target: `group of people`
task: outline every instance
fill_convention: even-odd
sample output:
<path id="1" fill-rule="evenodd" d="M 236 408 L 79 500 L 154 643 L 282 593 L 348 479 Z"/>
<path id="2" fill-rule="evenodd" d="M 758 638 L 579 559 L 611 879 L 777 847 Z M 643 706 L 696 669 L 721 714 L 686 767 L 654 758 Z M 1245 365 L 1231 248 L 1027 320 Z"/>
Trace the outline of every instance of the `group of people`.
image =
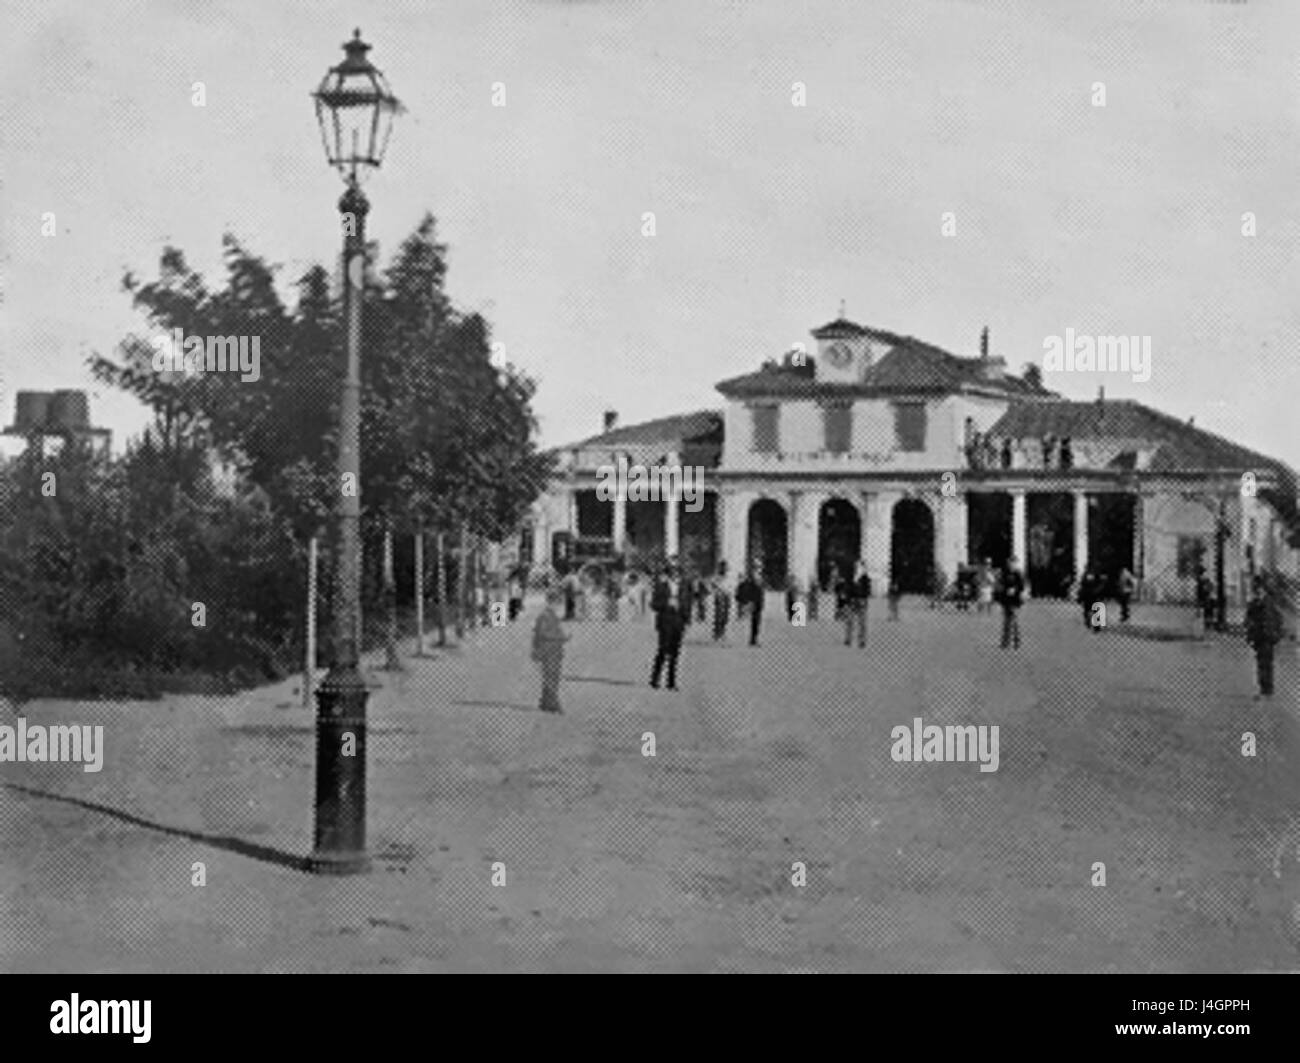
<path id="1" fill-rule="evenodd" d="M 986 558 L 981 564 L 974 566 L 959 566 L 956 580 L 952 590 L 958 611 L 968 611 L 973 603 L 977 613 L 991 612 L 994 604 L 998 573 L 990 559 Z M 936 570 L 933 576 L 931 600 L 932 608 L 943 600 L 947 589 L 946 581 L 942 573 Z"/>
<path id="2" fill-rule="evenodd" d="M 707 603 L 712 605 L 712 640 L 725 640 L 734 605 L 737 618 L 748 621 L 749 646 L 758 646 L 766 594 L 757 564 L 736 582 L 723 561 L 711 580 L 686 577 L 674 559 L 669 560 L 648 591 L 649 609 L 655 616 L 656 646 L 650 674 L 650 687 L 677 690 L 678 666 L 685 633 L 693 620 L 705 621 Z M 1026 597 L 1027 583 L 1018 558 L 1013 557 L 998 571 L 987 561 L 976 581 L 976 603 L 981 613 L 999 604 L 1002 612 L 1001 649 L 1020 649 L 1021 641 L 1019 614 Z M 555 610 L 570 600 L 569 583 L 550 588 L 534 630 L 533 657 L 542 671 L 542 711 L 559 712 L 559 683 L 565 643 L 569 639 Z M 1256 578 L 1245 618 L 1246 640 L 1255 653 L 1260 697 L 1273 696 L 1273 651 L 1283 636 L 1282 612 L 1264 580 Z M 836 619 L 844 623 L 844 644 L 865 647 L 872 582 L 864 563 L 859 561 L 851 572 L 843 574 L 835 586 Z M 1086 625 L 1096 631 L 1101 628 L 1093 608 L 1108 597 L 1106 581 L 1095 569 L 1087 568 L 1079 580 L 1078 596 Z M 1113 587 L 1125 622 L 1137 583 L 1131 572 L 1124 568 Z M 897 580 L 891 578 L 887 595 L 890 619 L 897 620 L 901 591 Z M 816 619 L 817 588 L 813 587 L 806 604 L 809 619 Z M 800 596 L 787 589 L 786 605 L 791 621 Z"/>
<path id="3" fill-rule="evenodd" d="M 667 690 L 676 690 L 678 663 L 686 630 L 693 619 L 704 620 L 707 597 L 713 599 L 713 638 L 719 641 L 725 636 L 734 600 L 739 616 L 748 616 L 750 623 L 750 644 L 756 646 L 761 623 L 764 595 L 756 570 L 733 586 L 724 561 L 711 582 L 684 577 L 675 559 L 670 559 L 649 592 L 649 608 L 655 615 L 656 645 L 650 680 L 651 687 L 659 689 L 664 678 Z M 560 713 L 559 688 L 565 644 L 571 636 L 564 631 L 556 610 L 564 605 L 566 618 L 575 619 L 568 606 L 572 602 L 574 581 L 565 579 L 559 586 L 547 589 L 546 603 L 535 623 L 532 654 L 542 673 L 541 710 L 547 712 Z"/>
<path id="4" fill-rule="evenodd" d="M 712 579 L 684 576 L 675 558 L 668 561 L 648 592 L 648 608 L 655 616 L 656 646 L 650 674 L 650 687 L 677 690 L 678 665 L 686 630 L 693 621 L 705 622 L 711 604 L 713 641 L 720 642 L 726 638 L 734 609 L 737 620 L 747 624 L 749 646 L 759 646 L 766 596 L 761 567 L 755 564 L 737 581 L 725 561 L 720 562 Z M 536 622 L 533 656 L 543 671 L 543 711 L 558 711 L 558 679 L 564 644 L 568 639 L 554 610 L 564 603 L 566 620 L 579 618 L 571 607 L 576 580 L 568 578 L 547 594 L 547 604 Z M 845 625 L 845 645 L 866 646 L 868 603 L 872 595 L 872 582 L 861 560 L 850 573 L 845 573 L 835 586 L 836 618 Z M 797 606 L 804 604 L 807 619 L 817 619 L 818 590 L 815 584 L 806 598 L 791 580 L 786 591 L 787 618 L 795 622 Z M 891 578 L 888 594 L 890 620 L 899 620 L 900 584 Z"/>
<path id="5" fill-rule="evenodd" d="M 1080 577 L 1077 597 L 1083 613 L 1084 624 L 1096 633 L 1104 626 L 1104 619 L 1095 607 L 1105 602 L 1109 597 L 1106 577 L 1089 565 Z M 1120 620 L 1125 623 L 1129 622 L 1131 602 L 1137 587 L 1136 578 L 1128 568 L 1123 568 L 1114 584 L 1114 596 L 1120 607 Z"/>
<path id="6" fill-rule="evenodd" d="M 712 599 L 712 635 L 714 642 L 725 640 L 734 603 L 738 620 L 748 622 L 748 645 L 758 647 L 766 596 L 761 567 L 755 563 L 736 583 L 725 561 L 720 563 L 712 581 L 690 580 L 681 576 L 675 561 L 670 561 L 655 585 L 650 606 L 656 617 L 657 646 L 649 684 L 656 689 L 666 666 L 667 689 L 676 689 L 677 665 L 685 630 L 690 625 L 693 607 L 697 620 L 705 620 L 705 597 Z M 845 623 L 845 644 L 850 646 L 856 634 L 859 647 L 865 646 L 867 613 L 873 586 L 864 563 L 859 561 L 851 574 L 845 574 L 836 586 L 837 617 Z M 795 623 L 799 605 L 804 605 L 806 619 L 817 619 L 818 592 L 815 583 L 805 600 L 796 583 L 787 581 L 786 598 L 787 619 Z M 891 580 L 888 598 L 891 619 L 897 620 L 901 592 L 897 580 Z"/>
<path id="7" fill-rule="evenodd" d="M 1027 591 L 1027 583 L 1018 558 L 1012 555 L 1002 567 L 997 567 L 989 557 L 976 566 L 960 566 L 951 596 L 959 611 L 969 611 L 972 605 L 979 614 L 992 613 L 995 606 L 1000 606 L 1003 616 L 1001 649 L 1020 648 L 1019 610 L 1023 605 Z M 944 600 L 948 588 L 943 574 L 936 570 L 932 577 L 930 607 L 934 608 Z"/>

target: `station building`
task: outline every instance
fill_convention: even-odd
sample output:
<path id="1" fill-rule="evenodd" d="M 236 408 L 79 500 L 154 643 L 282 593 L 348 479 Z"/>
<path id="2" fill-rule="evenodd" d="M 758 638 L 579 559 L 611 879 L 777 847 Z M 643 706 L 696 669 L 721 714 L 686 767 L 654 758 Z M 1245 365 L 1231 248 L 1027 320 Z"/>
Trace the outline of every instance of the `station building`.
<path id="1" fill-rule="evenodd" d="M 653 567 L 669 554 L 705 576 L 724 558 L 733 572 L 757 563 L 768 586 L 830 584 L 860 558 L 880 590 L 893 574 L 907 593 L 926 592 L 937 568 L 951 583 L 960 565 L 1020 558 L 1033 596 L 1064 596 L 1087 565 L 1112 578 L 1127 567 L 1138 579 L 1142 601 L 1191 601 L 1199 569 L 1215 579 L 1220 565 L 1229 603 L 1240 604 L 1256 571 L 1267 568 L 1296 576 L 1296 477 L 1288 466 L 1132 400 L 1066 401 L 1031 375 L 1012 376 L 1001 358 L 990 356 L 986 328 L 978 356 L 960 357 L 918 339 L 854 323 L 841 317 L 811 331 L 816 350 L 793 352 L 716 386 L 726 405 L 623 427 L 607 412 L 603 432 L 557 449 L 558 472 L 550 489 L 534 506 L 519 548 L 534 567 L 566 567 L 591 559 L 618 557 L 633 567 Z M 702 468 L 704 500 L 687 510 L 680 497 L 602 499 L 597 490 L 602 474 L 621 460 L 632 466 Z"/>

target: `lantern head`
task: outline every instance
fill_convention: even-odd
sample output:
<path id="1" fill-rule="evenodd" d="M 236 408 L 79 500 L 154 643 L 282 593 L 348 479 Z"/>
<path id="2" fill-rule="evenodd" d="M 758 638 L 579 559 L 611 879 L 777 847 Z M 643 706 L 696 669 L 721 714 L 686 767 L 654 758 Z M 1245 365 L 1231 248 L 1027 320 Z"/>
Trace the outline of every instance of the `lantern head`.
<path id="1" fill-rule="evenodd" d="M 363 41 L 357 28 L 352 39 L 344 44 L 345 59 L 329 71 L 313 95 L 327 159 L 351 185 L 358 184 L 369 171 L 380 166 L 391 131 L 393 118 L 403 107 L 393 94 L 381 72 L 365 56 L 372 47 Z"/>

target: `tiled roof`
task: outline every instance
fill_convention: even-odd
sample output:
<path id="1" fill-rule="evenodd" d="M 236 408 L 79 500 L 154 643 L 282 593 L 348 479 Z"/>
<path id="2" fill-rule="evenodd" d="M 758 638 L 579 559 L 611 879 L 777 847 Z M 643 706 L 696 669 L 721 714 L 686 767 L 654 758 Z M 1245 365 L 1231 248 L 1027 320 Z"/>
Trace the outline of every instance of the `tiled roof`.
<path id="1" fill-rule="evenodd" d="M 841 317 L 811 331 L 811 335 L 815 338 L 832 338 L 855 337 L 872 334 L 872 331 L 856 323 Z"/>
<path id="2" fill-rule="evenodd" d="M 769 365 L 756 372 L 722 381 L 716 388 L 727 397 L 760 397 L 805 398 L 835 395 L 856 395 L 865 396 L 914 393 L 947 393 L 963 391 L 991 392 L 1012 397 L 1054 397 L 1054 393 L 1035 389 L 1022 379 L 1005 373 L 998 379 L 987 376 L 987 364 L 978 358 L 962 358 L 915 338 L 879 333 L 879 337 L 888 337 L 893 347 L 869 369 L 859 383 L 835 383 L 818 381 L 792 367 Z"/>
<path id="3" fill-rule="evenodd" d="M 720 441 L 723 421 L 722 411 L 714 409 L 706 409 L 615 428 L 610 431 L 555 449 L 562 450 L 664 444 L 667 449 L 680 449 L 684 442 L 701 437 L 708 437 L 716 433 Z"/>
<path id="4" fill-rule="evenodd" d="M 1294 473 L 1282 463 L 1132 400 L 1079 401 L 1056 401 L 1020 404 L 1010 407 L 989 431 L 992 436 L 1018 438 L 1040 438 L 1047 435 L 1077 439 L 1105 437 L 1148 442 L 1158 446 L 1148 468 L 1153 471 L 1252 470 L 1274 470 L 1289 478 Z"/>

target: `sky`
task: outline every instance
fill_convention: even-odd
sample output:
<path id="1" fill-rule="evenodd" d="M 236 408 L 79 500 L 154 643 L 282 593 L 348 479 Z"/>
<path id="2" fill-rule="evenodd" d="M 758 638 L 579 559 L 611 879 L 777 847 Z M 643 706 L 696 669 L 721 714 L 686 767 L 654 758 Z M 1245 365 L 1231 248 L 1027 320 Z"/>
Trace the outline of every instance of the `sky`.
<path id="1" fill-rule="evenodd" d="M 757 368 L 838 314 L 973 356 L 983 326 L 1012 370 L 1043 359 L 1047 336 L 1120 334 L 1152 337 L 1152 375 L 1047 373 L 1045 383 L 1069 398 L 1133 398 L 1300 467 L 1296 175 L 1300 173 L 1300 4 L 1285 0 L 1230 4 L 1201 0 L 500 0 L 29 2 L 2 0 L 9 30 L 0 46 L 6 119 L 0 127 L 0 363 L 6 425 L 17 389 L 91 388 L 94 420 L 115 430 L 118 446 L 147 420 L 134 400 L 93 383 L 83 361 L 147 326 L 120 287 L 125 271 L 150 279 L 168 242 L 218 286 L 223 232 L 279 266 L 285 290 L 308 266 L 337 257 L 339 177 L 326 165 L 309 95 L 357 26 L 408 112 L 397 120 L 383 168 L 369 180 L 369 231 L 386 259 L 429 210 L 450 250 L 447 289 L 458 306 L 485 313 L 506 358 L 537 378 L 542 443 L 554 446 L 599 432 L 605 408 L 626 423 L 723 404 L 716 382 Z M 194 82 L 203 82 L 207 105 L 193 106 Z M 49 211 L 58 233 L 41 235 Z"/>

